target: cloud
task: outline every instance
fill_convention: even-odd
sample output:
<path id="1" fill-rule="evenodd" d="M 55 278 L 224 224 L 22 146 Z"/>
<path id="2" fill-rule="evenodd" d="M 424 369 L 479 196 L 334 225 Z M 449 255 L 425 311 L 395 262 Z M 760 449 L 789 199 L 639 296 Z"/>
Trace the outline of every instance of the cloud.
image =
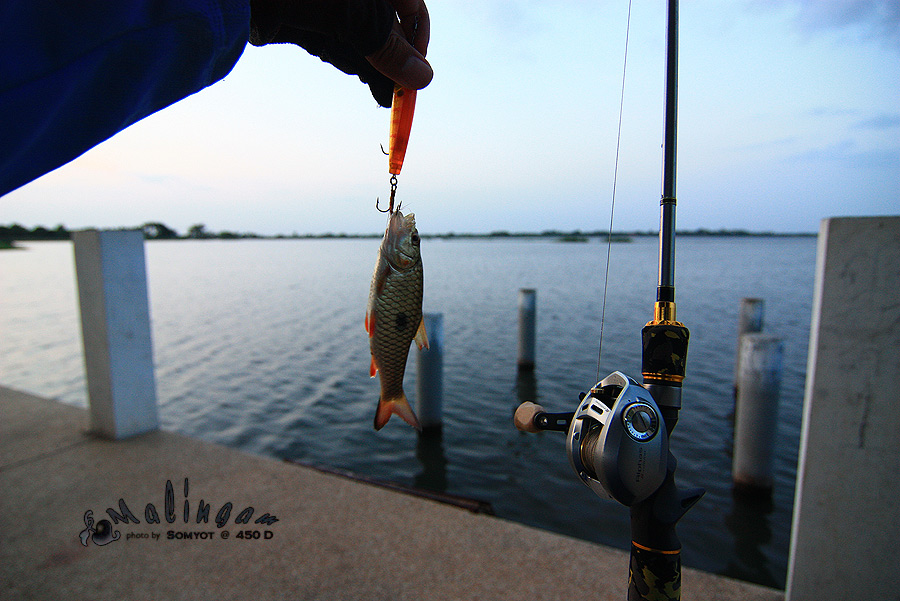
<path id="1" fill-rule="evenodd" d="M 895 148 L 891 149 L 873 149 L 851 153 L 848 159 L 848 163 L 851 167 L 867 169 L 888 169 L 893 170 L 896 174 L 900 169 L 900 148 Z"/>
<path id="2" fill-rule="evenodd" d="M 860 129 L 883 130 L 900 127 L 900 114 L 893 114 L 883 113 L 874 117 L 856 122 L 853 126 L 856 129 Z"/>
<path id="3" fill-rule="evenodd" d="M 806 115 L 813 117 L 840 117 L 857 115 L 858 111 L 854 109 L 842 108 L 831 106 L 816 106 L 806 111 Z"/>
<path id="4" fill-rule="evenodd" d="M 800 115 L 817 118 L 846 118 L 845 122 L 851 119 L 855 119 L 850 126 L 853 130 L 866 130 L 883 131 L 900 127 L 900 113 L 883 112 L 868 116 L 862 111 L 858 109 L 850 109 L 827 106 L 816 106 L 805 111 Z"/>
<path id="5" fill-rule="evenodd" d="M 880 40 L 895 48 L 899 48 L 900 38 L 900 2 L 894 0 L 752 0 L 751 6 L 776 9 L 784 7 L 796 10 L 796 24 L 803 32 L 814 33 L 826 30 L 836 30 L 859 27 L 870 37 Z"/>
<path id="6" fill-rule="evenodd" d="M 825 147 L 812 149 L 798 154 L 793 157 L 796 162 L 819 163 L 840 163 L 847 167 L 855 169 L 883 169 L 896 170 L 900 169 L 900 147 L 894 148 L 859 149 L 855 141 L 846 139 Z"/>

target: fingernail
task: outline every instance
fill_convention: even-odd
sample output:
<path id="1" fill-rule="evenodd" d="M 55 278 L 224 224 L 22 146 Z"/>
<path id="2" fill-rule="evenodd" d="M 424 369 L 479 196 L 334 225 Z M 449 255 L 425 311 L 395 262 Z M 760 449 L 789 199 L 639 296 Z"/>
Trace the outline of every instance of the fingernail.
<path id="1" fill-rule="evenodd" d="M 404 80 L 403 85 L 410 88 L 419 89 L 426 87 L 431 81 L 433 77 L 433 71 L 429 64 L 415 56 L 409 56 L 401 68 L 401 74 Z"/>

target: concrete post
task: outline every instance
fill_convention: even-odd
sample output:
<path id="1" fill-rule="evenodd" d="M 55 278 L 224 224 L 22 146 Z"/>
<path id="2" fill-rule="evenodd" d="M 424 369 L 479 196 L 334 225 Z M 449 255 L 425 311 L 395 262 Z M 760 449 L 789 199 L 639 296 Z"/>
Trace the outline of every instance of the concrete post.
<path id="1" fill-rule="evenodd" d="M 83 230 L 73 233 L 74 250 L 92 431 L 108 438 L 119 439 L 158 429 L 158 417 L 151 337 L 143 235 L 142 230 L 112 231 Z"/>
<path id="2" fill-rule="evenodd" d="M 896 597 L 898 588 L 896 549 L 900 536 L 897 505 L 900 493 L 900 362 L 900 217 L 833 218 L 823 221 L 819 235 L 808 365 L 786 594 L 787 601 L 825 598 L 836 599 L 876 599 Z"/>
<path id="3" fill-rule="evenodd" d="M 416 403 L 416 413 L 423 430 L 440 429 L 442 425 L 443 369 L 444 342 L 443 337 L 443 315 L 439 313 L 425 313 L 424 320 L 429 342 L 429 348 L 419 350 L 417 354 Z"/>
<path id="4" fill-rule="evenodd" d="M 536 291 L 532 289 L 520 289 L 518 301 L 518 351 L 517 366 L 520 371 L 530 371 L 535 369 L 536 323 Z"/>
<path id="5" fill-rule="evenodd" d="M 777 424 L 778 402 L 782 378 L 783 352 L 783 341 L 776 337 L 759 333 L 751 333 L 742 335 L 739 351 L 741 370 L 737 381 L 738 397 L 736 406 L 733 465 L 733 481 L 736 489 L 751 492 L 770 493 L 773 485 L 773 454 Z"/>
<path id="6" fill-rule="evenodd" d="M 735 361 L 734 384 L 734 397 L 737 398 L 738 394 L 738 382 L 740 370 L 741 355 L 740 350 L 741 342 L 741 338 L 744 334 L 762 332 L 763 328 L 765 300 L 758 298 L 742 298 L 738 319 L 737 345 L 737 349 Z"/>

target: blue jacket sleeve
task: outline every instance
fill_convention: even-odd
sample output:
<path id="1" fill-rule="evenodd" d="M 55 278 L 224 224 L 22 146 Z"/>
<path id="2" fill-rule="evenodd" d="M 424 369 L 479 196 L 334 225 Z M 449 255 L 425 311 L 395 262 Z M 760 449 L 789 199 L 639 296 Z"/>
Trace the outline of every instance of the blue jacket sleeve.
<path id="1" fill-rule="evenodd" d="M 243 51 L 249 36 L 249 0 L 0 0 L 0 196 L 66 163 L 135 122 L 215 82 L 229 73 Z"/>

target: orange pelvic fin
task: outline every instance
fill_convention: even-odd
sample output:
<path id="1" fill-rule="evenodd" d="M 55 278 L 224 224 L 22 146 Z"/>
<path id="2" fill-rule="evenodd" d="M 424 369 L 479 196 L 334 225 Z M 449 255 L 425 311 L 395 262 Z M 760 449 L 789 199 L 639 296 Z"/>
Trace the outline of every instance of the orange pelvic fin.
<path id="1" fill-rule="evenodd" d="M 374 335 L 374 319 L 372 319 L 369 312 L 367 310 L 365 317 L 364 323 L 365 329 L 370 338 Z"/>
<path id="2" fill-rule="evenodd" d="M 424 348 L 429 348 L 428 340 L 425 326 L 424 317 L 423 317 L 420 323 L 414 338 L 415 341 L 419 350 L 421 350 Z"/>
<path id="3" fill-rule="evenodd" d="M 388 421 L 392 414 L 396 414 L 418 431 L 422 430 L 418 420 L 411 407 L 405 395 L 401 392 L 401 397 L 389 400 L 379 399 L 378 407 L 376 413 L 374 421 L 374 426 L 375 430 L 380 430 Z"/>
<path id="4" fill-rule="evenodd" d="M 379 370 L 377 363 L 376 363 L 374 355 L 372 355 L 370 366 L 370 377 L 373 378 L 375 377 Z"/>

